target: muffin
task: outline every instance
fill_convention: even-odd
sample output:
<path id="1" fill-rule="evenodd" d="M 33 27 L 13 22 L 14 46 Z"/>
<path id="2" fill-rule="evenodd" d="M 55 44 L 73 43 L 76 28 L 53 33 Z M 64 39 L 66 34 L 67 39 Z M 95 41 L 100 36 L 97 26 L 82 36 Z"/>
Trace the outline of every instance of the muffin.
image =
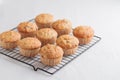
<path id="1" fill-rule="evenodd" d="M 44 14 L 38 14 L 40 15 L 36 16 L 35 21 L 39 29 L 44 28 L 50 28 L 51 24 L 54 20 L 54 18 L 52 14 L 42 13 Z"/>
<path id="2" fill-rule="evenodd" d="M 92 39 L 94 35 L 94 31 L 91 27 L 87 26 L 80 26 L 76 27 L 73 31 L 74 36 L 78 38 L 79 39 L 79 43 L 80 45 L 89 44 L 87 43 L 91 42 Z"/>
<path id="3" fill-rule="evenodd" d="M 16 42 L 17 44 L 17 41 L 21 39 L 21 36 L 18 32 L 14 31 L 6 31 L 0 34 L 0 43 L 1 47 L 2 47 L 6 49 L 12 49 L 16 47 L 17 46 Z"/>
<path id="4" fill-rule="evenodd" d="M 79 44 L 79 40 L 75 37 L 70 35 L 63 35 L 59 37 L 58 36 L 57 42 L 56 40 L 57 45 L 61 47 L 62 48 L 64 52 L 64 56 L 65 56 L 69 55 L 74 54 L 77 49 Z"/>
<path id="5" fill-rule="evenodd" d="M 38 29 L 37 25 L 35 23 L 31 22 L 21 22 L 17 27 L 17 29 L 21 35 L 23 37 L 21 38 L 30 37 L 35 37 L 36 32 Z"/>
<path id="6" fill-rule="evenodd" d="M 18 47 L 20 51 L 20 54 L 27 57 L 32 57 L 36 56 L 39 52 L 41 46 L 41 42 L 36 38 L 28 37 L 27 38 L 23 38 L 23 39 L 18 41 Z"/>
<path id="7" fill-rule="evenodd" d="M 40 54 L 41 58 L 40 58 L 42 63 L 49 66 L 54 66 L 60 63 L 62 59 L 63 55 L 63 51 L 61 47 L 51 44 L 48 44 L 44 46 L 40 49 Z"/>
<path id="8" fill-rule="evenodd" d="M 58 34 L 58 36 L 71 33 L 72 29 L 72 24 L 69 20 L 65 19 L 62 19 L 58 20 L 54 22 L 53 21 L 52 28 L 56 30 Z"/>
<path id="9" fill-rule="evenodd" d="M 42 42 L 42 46 L 48 44 L 49 43 L 50 44 L 54 44 L 56 41 L 57 37 L 57 33 L 54 29 L 48 28 L 44 28 L 39 30 L 38 30 L 36 34 L 36 37 Z"/>

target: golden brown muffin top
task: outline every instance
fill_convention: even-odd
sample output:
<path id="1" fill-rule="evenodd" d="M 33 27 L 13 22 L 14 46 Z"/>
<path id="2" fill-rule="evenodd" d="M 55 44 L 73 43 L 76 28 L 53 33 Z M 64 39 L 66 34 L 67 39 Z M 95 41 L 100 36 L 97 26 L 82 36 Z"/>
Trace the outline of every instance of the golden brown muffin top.
<path id="1" fill-rule="evenodd" d="M 0 34 L 0 40 L 4 42 L 15 42 L 21 39 L 21 36 L 18 32 L 14 31 L 6 31 Z"/>
<path id="2" fill-rule="evenodd" d="M 64 56 L 63 55 L 63 51 L 61 47 L 51 44 L 48 44 L 44 46 L 40 49 L 40 53 L 42 57 L 49 59 L 54 59 L 60 57 Z"/>
<path id="3" fill-rule="evenodd" d="M 77 27 L 73 30 L 74 37 L 75 36 L 81 38 L 87 38 L 95 36 L 94 35 L 94 31 L 91 27 L 87 26 L 79 26 Z"/>
<path id="4" fill-rule="evenodd" d="M 77 47 L 79 43 L 79 41 L 76 37 L 69 35 L 63 35 L 59 37 L 56 42 L 57 42 L 57 46 L 58 44 L 61 48 L 65 49 L 69 49 Z"/>
<path id="5" fill-rule="evenodd" d="M 65 19 L 60 19 L 58 20 L 54 22 L 53 21 L 52 28 L 57 30 L 70 29 L 68 28 L 72 29 L 72 24 L 69 20 Z"/>
<path id="6" fill-rule="evenodd" d="M 42 14 L 38 14 L 40 15 L 36 16 L 35 21 L 41 24 L 43 24 L 50 23 L 54 21 L 54 18 L 52 14 L 44 13 Z"/>
<path id="7" fill-rule="evenodd" d="M 54 37 L 57 37 L 58 34 L 57 33 L 54 29 L 48 28 L 44 28 L 39 30 L 38 30 L 36 34 L 37 37 L 39 38 L 46 39 L 50 39 Z"/>
<path id="8" fill-rule="evenodd" d="M 36 24 L 32 22 L 21 22 L 18 26 L 17 28 L 19 32 L 27 33 L 28 32 L 34 32 L 38 30 L 38 28 Z"/>
<path id="9" fill-rule="evenodd" d="M 41 47 L 41 42 L 36 38 L 29 37 L 25 38 L 21 40 L 18 41 L 18 46 L 23 49 L 35 49 Z"/>

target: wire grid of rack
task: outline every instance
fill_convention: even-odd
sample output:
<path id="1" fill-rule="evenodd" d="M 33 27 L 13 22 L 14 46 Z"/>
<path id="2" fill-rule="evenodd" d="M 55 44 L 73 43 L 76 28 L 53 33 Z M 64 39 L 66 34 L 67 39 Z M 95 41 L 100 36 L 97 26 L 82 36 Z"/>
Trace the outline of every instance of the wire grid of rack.
<path id="1" fill-rule="evenodd" d="M 85 45 L 79 45 L 79 46 L 75 54 L 65 57 L 64 56 L 60 64 L 57 65 L 53 67 L 50 67 L 43 64 L 42 63 L 40 59 L 40 56 L 38 55 L 32 58 L 28 58 L 23 56 L 19 54 L 19 50 L 20 49 L 16 48 L 12 50 L 8 50 L 4 49 L 1 47 L 0 48 L 0 53 L 6 56 L 18 61 L 30 66 L 34 68 L 32 69 L 36 70 L 34 71 L 41 70 L 47 73 L 52 74 L 56 73 L 58 71 L 66 65 L 72 61 L 87 50 L 97 43 L 101 40 L 101 37 L 95 36 L 94 36 L 92 40 L 89 44 Z M 16 28 L 15 28 L 11 30 L 16 30 Z M 31 21 L 33 21 L 32 19 Z"/>

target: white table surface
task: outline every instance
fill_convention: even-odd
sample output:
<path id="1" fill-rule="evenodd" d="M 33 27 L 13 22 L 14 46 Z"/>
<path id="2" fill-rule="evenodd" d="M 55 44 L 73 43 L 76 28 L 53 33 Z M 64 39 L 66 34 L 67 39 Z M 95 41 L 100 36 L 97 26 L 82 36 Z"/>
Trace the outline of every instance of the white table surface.
<path id="1" fill-rule="evenodd" d="M 103 38 L 102 39 L 98 44 L 97 44 L 93 47 L 80 56 L 69 64 L 67 65 L 54 75 L 48 75 L 40 71 L 35 72 L 32 68 L 20 63 L 8 58 L 1 55 L 0 56 L 0 80 L 120 80 L 120 28 L 120 0 L 69 0 L 0 0 L 0 33 L 4 31 L 8 30 L 17 26 L 20 22 L 30 20 L 28 19 L 34 18 L 37 14 L 42 13 L 50 13 L 54 15 L 56 20 L 57 19 L 61 18 L 66 18 L 71 20 L 73 24 L 73 28 L 79 25 L 89 25 L 93 27 L 95 31 L 95 34 Z"/>

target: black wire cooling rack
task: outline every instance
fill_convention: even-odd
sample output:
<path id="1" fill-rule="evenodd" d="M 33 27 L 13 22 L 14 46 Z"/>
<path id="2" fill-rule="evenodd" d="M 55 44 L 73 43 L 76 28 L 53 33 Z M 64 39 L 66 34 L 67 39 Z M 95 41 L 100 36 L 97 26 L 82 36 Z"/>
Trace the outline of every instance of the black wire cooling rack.
<path id="1" fill-rule="evenodd" d="M 97 43 L 101 40 L 101 37 L 95 36 L 94 36 L 92 40 L 89 44 L 85 45 L 79 45 L 79 46 L 75 54 L 65 57 L 64 56 L 60 64 L 56 65 L 57 66 L 51 67 L 47 66 L 41 63 L 40 56 L 38 55 L 32 58 L 28 58 L 23 56 L 19 54 L 19 50 L 20 49 L 16 48 L 12 50 L 7 50 L 0 47 L 0 53 L 6 56 L 18 61 L 30 66 L 34 68 L 32 69 L 36 70 L 34 71 L 41 70 L 47 73 L 52 74 L 56 73 L 58 71 L 66 65 L 72 61 L 87 50 Z M 11 30 L 16 30 L 16 28 L 15 28 Z M 30 20 L 30 21 L 34 21 L 32 20 L 34 19 Z"/>

